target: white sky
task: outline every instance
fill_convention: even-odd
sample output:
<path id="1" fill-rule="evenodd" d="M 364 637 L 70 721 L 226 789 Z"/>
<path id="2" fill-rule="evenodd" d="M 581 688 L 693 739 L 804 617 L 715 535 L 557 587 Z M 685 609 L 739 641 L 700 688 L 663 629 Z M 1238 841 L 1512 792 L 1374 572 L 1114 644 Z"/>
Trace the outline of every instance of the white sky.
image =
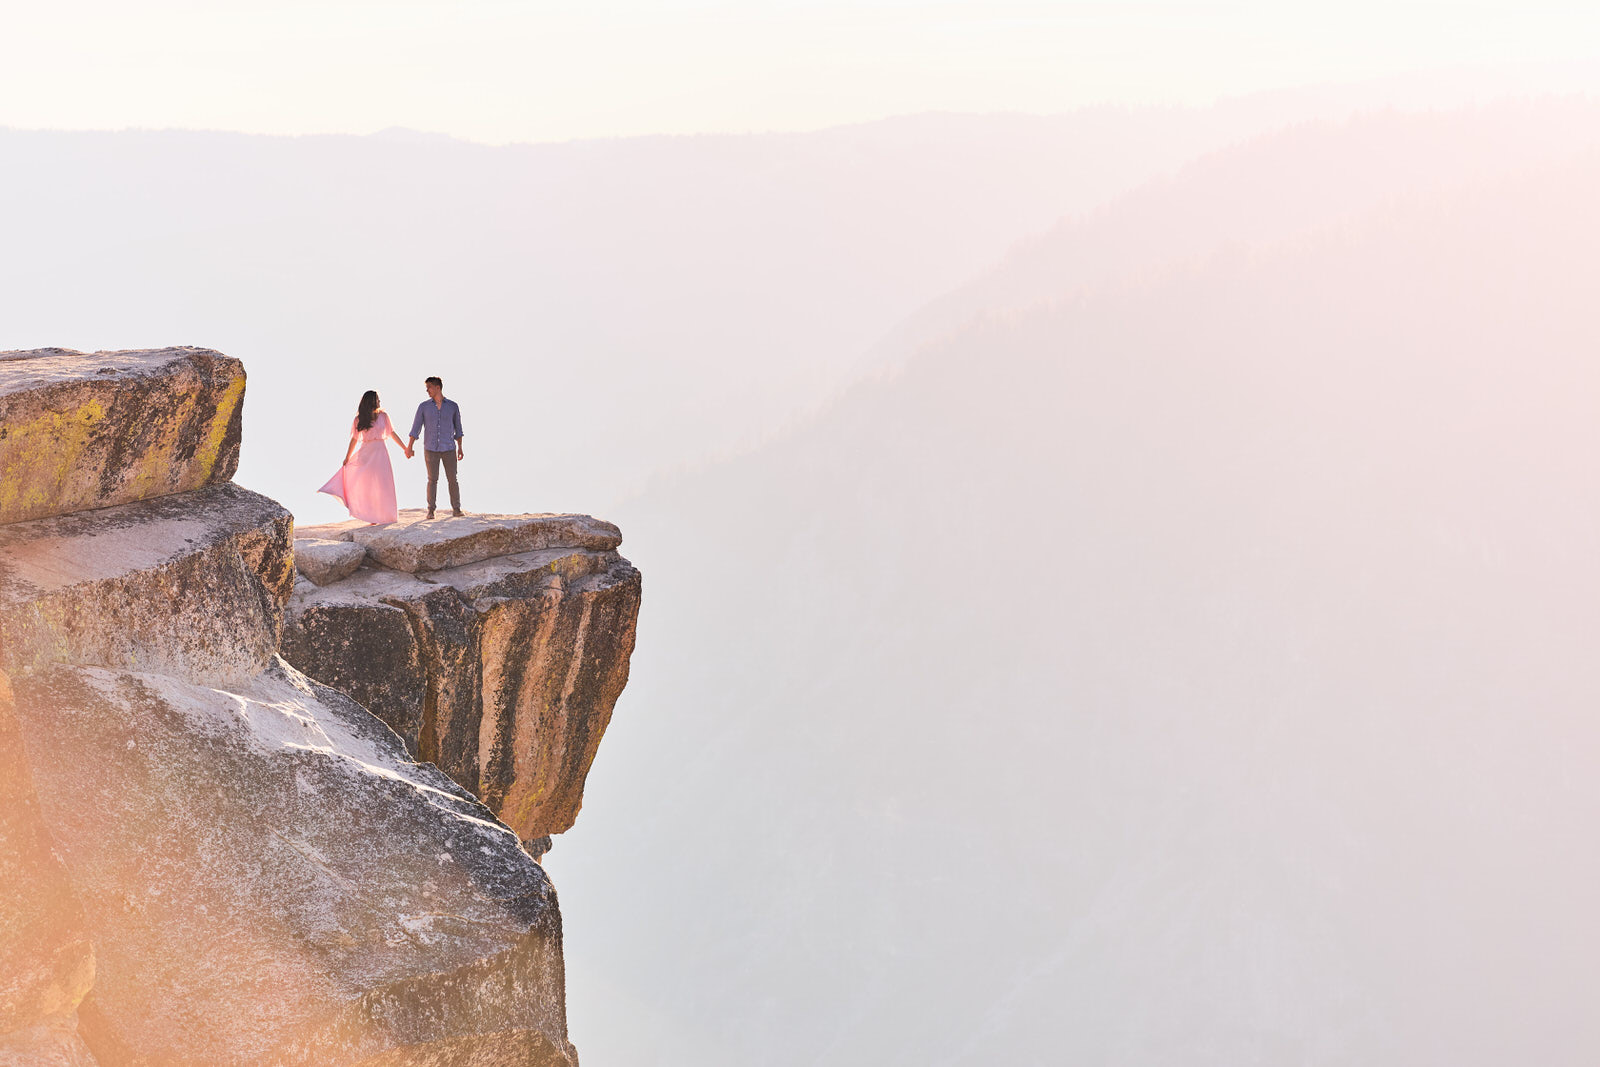
<path id="1" fill-rule="evenodd" d="M 1590 63 L 1600 52 L 1600 3 L 1453 0 L 1345 0 L 1335 3 L 1234 0 L 1211 2 L 994 0 L 810 2 L 795 0 L 258 0 L 53 0 L 0 0 L 0 125 L 22 128 L 205 128 L 277 133 L 370 132 L 395 124 L 493 143 L 617 135 L 811 128 L 926 110 L 1056 112 L 1095 102 L 1197 103 L 1259 89 L 1366 79 L 1468 65 L 1517 65 L 1530 72 Z"/>

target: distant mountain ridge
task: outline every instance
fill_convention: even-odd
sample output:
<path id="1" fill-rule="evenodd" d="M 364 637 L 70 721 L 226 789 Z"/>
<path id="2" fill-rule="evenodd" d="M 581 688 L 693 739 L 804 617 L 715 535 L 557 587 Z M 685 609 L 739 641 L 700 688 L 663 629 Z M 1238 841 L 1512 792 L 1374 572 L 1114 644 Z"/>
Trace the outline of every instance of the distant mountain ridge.
<path id="1" fill-rule="evenodd" d="M 477 507 L 519 511 L 535 483 L 553 510 L 594 511 L 659 468 L 734 448 L 852 378 L 861 355 L 900 320 L 1062 215 L 1079 213 L 1198 154 L 1267 128 L 1258 113 L 1106 109 L 1056 117 L 925 115 L 804 134 L 616 139 L 493 148 L 430 135 L 275 137 L 181 132 L 0 132 L 0 196 L 24 209 L 5 220 L 8 344 L 102 348 L 194 342 L 241 354 L 253 368 L 251 417 L 293 409 L 307 430 L 275 441 L 271 456 L 246 447 L 245 476 L 312 519 L 337 517 L 306 490 L 339 442 L 354 397 L 375 385 L 395 409 L 422 374 L 445 374 L 450 390 L 472 400 Z M 525 472 L 485 469 L 490 457 L 523 455 L 528 427 L 536 427 L 536 466 Z"/>

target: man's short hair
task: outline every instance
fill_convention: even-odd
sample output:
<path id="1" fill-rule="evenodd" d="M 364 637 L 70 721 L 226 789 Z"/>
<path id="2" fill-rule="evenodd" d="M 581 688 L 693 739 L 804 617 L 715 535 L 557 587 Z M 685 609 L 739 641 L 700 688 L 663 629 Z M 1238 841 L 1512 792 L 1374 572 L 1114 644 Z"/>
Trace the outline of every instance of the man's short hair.
<path id="1" fill-rule="evenodd" d="M 430 376 L 425 379 L 425 385 L 436 385 L 442 389 L 442 380 L 436 376 Z"/>

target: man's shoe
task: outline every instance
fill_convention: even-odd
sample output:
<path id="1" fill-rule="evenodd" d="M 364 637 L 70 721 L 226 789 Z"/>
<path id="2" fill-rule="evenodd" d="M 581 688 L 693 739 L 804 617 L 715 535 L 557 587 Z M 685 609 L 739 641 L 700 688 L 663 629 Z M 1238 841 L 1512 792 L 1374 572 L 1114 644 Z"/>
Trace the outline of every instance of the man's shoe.
<path id="1" fill-rule="evenodd" d="M 458 508 L 453 508 L 452 513 L 453 517 L 458 517 L 456 518 L 464 517 L 464 512 Z"/>
<path id="2" fill-rule="evenodd" d="M 435 515 L 435 511 L 432 507 L 427 510 L 426 518 L 430 520 L 434 519 Z"/>

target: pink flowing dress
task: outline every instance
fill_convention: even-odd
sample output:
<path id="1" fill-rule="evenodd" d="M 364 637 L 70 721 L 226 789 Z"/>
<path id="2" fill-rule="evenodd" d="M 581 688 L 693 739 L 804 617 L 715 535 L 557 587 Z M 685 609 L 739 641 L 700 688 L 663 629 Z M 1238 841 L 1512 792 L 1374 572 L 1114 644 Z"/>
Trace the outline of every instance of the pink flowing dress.
<path id="1" fill-rule="evenodd" d="M 364 431 L 358 431 L 352 421 L 351 434 L 357 443 L 348 460 L 319 491 L 340 498 L 352 517 L 371 523 L 392 523 L 398 520 L 396 492 L 391 463 L 385 441 L 391 426 L 387 413 L 379 411 L 372 426 Z"/>

